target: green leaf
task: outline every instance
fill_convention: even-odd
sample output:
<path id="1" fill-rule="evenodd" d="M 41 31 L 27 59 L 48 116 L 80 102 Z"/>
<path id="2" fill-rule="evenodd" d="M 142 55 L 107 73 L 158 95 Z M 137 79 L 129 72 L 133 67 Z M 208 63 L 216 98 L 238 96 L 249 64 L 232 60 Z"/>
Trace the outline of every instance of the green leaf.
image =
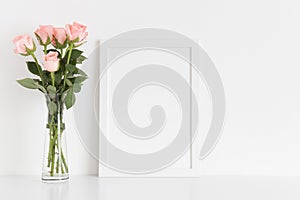
<path id="1" fill-rule="evenodd" d="M 75 60 L 80 57 L 83 52 L 84 51 L 81 51 L 77 49 L 73 49 L 71 55 L 71 59 L 74 60 Z"/>
<path id="2" fill-rule="evenodd" d="M 87 76 L 85 77 L 89 76 L 82 70 L 78 68 L 78 72 L 77 73 L 83 76 Z"/>
<path id="3" fill-rule="evenodd" d="M 52 115 L 56 113 L 57 111 L 57 106 L 54 102 L 50 101 L 48 104 L 48 108 L 50 115 Z"/>
<path id="4" fill-rule="evenodd" d="M 73 74 L 69 74 L 68 73 L 67 78 L 72 79 L 76 78 L 77 77 Z"/>
<path id="5" fill-rule="evenodd" d="M 47 84 L 51 85 L 52 84 L 51 75 L 50 77 L 50 72 L 49 72 L 45 70 L 43 70 L 42 73 L 43 79 L 46 84 L 47 86 Z"/>
<path id="6" fill-rule="evenodd" d="M 67 109 L 71 108 L 75 103 L 75 95 L 72 89 L 68 90 L 68 91 L 65 98 L 65 104 Z"/>
<path id="7" fill-rule="evenodd" d="M 81 86 L 83 85 L 79 84 L 75 84 L 74 83 L 73 88 L 74 93 L 79 93 L 81 90 Z"/>
<path id="8" fill-rule="evenodd" d="M 82 64 L 84 60 L 88 59 L 84 56 L 82 55 L 81 55 L 76 59 L 77 63 L 78 64 Z"/>
<path id="9" fill-rule="evenodd" d="M 56 88 L 54 86 L 50 85 L 47 87 L 47 89 L 48 93 L 51 99 L 55 99 L 56 97 Z"/>
<path id="10" fill-rule="evenodd" d="M 26 62 L 28 69 L 31 73 L 39 76 L 40 75 L 37 67 L 35 62 L 27 61 L 29 62 Z"/>
<path id="11" fill-rule="evenodd" d="M 46 94 L 48 92 L 46 90 L 42 85 L 38 84 L 38 90 L 39 88 L 42 92 Z"/>
<path id="12" fill-rule="evenodd" d="M 26 79 L 17 80 L 18 83 L 24 87 L 30 89 L 37 89 L 39 88 L 38 83 L 39 82 L 33 81 L 35 80 L 28 78 L 24 78 Z"/>
<path id="13" fill-rule="evenodd" d="M 67 64 L 66 66 L 66 70 L 70 72 L 74 72 L 76 69 L 76 67 L 75 66 L 71 64 Z"/>
<path id="14" fill-rule="evenodd" d="M 72 52 L 70 58 L 70 62 L 68 63 L 76 64 L 77 60 L 77 58 L 84 52 L 77 49 L 72 49 Z M 69 52 L 68 50 L 65 54 L 64 59 L 63 57 L 63 62 L 66 63 L 67 63 L 67 60 Z"/>
<path id="15" fill-rule="evenodd" d="M 70 88 L 66 90 L 62 93 L 61 97 L 61 101 L 64 102 L 65 102 L 65 99 L 69 90 L 70 90 Z"/>
<path id="16" fill-rule="evenodd" d="M 56 85 L 60 85 L 60 84 L 62 80 L 63 73 L 62 70 L 58 70 L 60 71 L 55 72 L 55 83 Z"/>
<path id="17" fill-rule="evenodd" d="M 68 79 L 66 79 L 66 84 L 70 87 L 73 85 L 71 81 Z"/>
<path id="18" fill-rule="evenodd" d="M 87 77 L 85 76 L 79 76 L 75 78 L 74 83 L 81 83 L 87 79 Z"/>
<path id="19" fill-rule="evenodd" d="M 56 93 L 56 87 L 55 87 L 51 85 L 50 84 L 47 88 L 48 93 L 49 92 Z"/>

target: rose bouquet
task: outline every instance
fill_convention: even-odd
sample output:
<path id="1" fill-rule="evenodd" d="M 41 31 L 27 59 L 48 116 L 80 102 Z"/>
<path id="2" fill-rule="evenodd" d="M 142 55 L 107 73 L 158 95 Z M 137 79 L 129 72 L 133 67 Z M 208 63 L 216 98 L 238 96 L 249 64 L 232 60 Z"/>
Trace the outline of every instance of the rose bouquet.
<path id="1" fill-rule="evenodd" d="M 81 54 L 84 52 L 78 48 L 85 43 L 88 34 L 86 30 L 87 27 L 76 22 L 72 24 L 68 24 L 63 28 L 56 28 L 51 25 L 41 26 L 34 32 L 38 42 L 42 47 L 43 55 L 40 63 L 36 56 L 36 45 L 32 38 L 28 35 L 23 35 L 15 37 L 13 41 L 16 47 L 15 53 L 25 56 L 29 56 L 34 60 L 26 62 L 28 69 L 36 78 L 26 78 L 16 81 L 21 85 L 29 89 L 37 89 L 45 95 L 48 112 L 48 118 L 46 126 L 47 132 L 45 143 L 45 148 L 42 180 L 61 180 L 68 179 L 68 166 L 66 153 L 65 136 L 64 132 L 66 127 L 65 126 L 63 116 L 64 108 L 69 109 L 75 104 L 75 93 L 80 92 L 83 82 L 88 78 L 82 69 L 77 68 L 77 64 L 81 64 L 87 58 Z"/>

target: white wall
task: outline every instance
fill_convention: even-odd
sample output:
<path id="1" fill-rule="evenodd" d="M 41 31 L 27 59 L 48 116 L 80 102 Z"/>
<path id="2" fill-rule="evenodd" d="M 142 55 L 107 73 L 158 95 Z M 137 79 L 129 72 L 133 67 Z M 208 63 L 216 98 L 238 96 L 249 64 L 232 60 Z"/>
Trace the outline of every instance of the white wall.
<path id="1" fill-rule="evenodd" d="M 0 90 L 2 94 L 0 102 L 0 174 L 40 174 L 44 127 L 44 117 L 46 113 L 43 96 L 35 92 L 23 89 L 14 80 L 28 76 L 24 63 L 25 59 L 13 54 L 11 41 L 16 34 L 30 33 L 40 24 L 52 24 L 61 26 L 74 20 L 87 24 L 90 33 L 89 42 L 84 48 L 87 54 L 92 51 L 97 39 L 107 39 L 118 33 L 138 28 L 148 27 L 163 28 L 176 31 L 198 40 L 215 63 L 223 80 L 227 99 L 227 111 L 226 122 L 222 137 L 214 152 L 205 160 L 201 162 L 201 168 L 204 174 L 249 174 L 282 175 L 300 175 L 300 92 L 299 88 L 300 82 L 299 52 L 300 47 L 299 2 L 295 0 L 187 0 L 183 1 L 165 0 L 157 0 L 145 1 L 138 0 L 118 1 L 114 0 L 98 1 L 87 0 L 57 1 L 46 2 L 34 0 L 20 1 L 11 0 L 4 3 L 0 13 L 1 36 L 0 61 Z M 97 174 L 97 162 L 86 153 L 74 131 L 71 131 L 68 137 L 69 156 L 72 174 Z"/>

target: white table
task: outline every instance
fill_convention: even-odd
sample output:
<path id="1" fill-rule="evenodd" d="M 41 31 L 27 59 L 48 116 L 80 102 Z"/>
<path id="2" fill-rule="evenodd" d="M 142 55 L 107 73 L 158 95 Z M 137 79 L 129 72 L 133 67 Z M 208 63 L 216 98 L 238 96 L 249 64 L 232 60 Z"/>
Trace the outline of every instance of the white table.
<path id="1" fill-rule="evenodd" d="M 300 200 L 300 177 L 264 177 L 242 176 L 205 176 L 197 178 L 101 178 L 89 176 L 72 176 L 68 182 L 57 184 L 50 184 L 42 183 L 39 176 L 0 176 L 0 199 L 3 200 L 85 200 L 93 200 L 97 199 L 106 200 L 196 200 L 288 200 Z"/>

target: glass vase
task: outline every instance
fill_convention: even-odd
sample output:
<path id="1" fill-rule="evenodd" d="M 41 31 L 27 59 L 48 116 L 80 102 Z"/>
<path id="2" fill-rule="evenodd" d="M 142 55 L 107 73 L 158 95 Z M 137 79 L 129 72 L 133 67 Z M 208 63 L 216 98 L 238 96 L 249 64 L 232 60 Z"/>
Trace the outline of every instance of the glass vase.
<path id="1" fill-rule="evenodd" d="M 58 94 L 52 94 L 54 93 L 45 95 L 48 113 L 46 127 L 46 131 L 44 143 L 43 167 L 42 170 L 42 180 L 45 182 L 58 182 L 65 181 L 69 179 L 69 172 L 67 155 L 66 136 L 66 128 L 63 115 L 65 110 L 64 102 L 63 97 Z"/>

